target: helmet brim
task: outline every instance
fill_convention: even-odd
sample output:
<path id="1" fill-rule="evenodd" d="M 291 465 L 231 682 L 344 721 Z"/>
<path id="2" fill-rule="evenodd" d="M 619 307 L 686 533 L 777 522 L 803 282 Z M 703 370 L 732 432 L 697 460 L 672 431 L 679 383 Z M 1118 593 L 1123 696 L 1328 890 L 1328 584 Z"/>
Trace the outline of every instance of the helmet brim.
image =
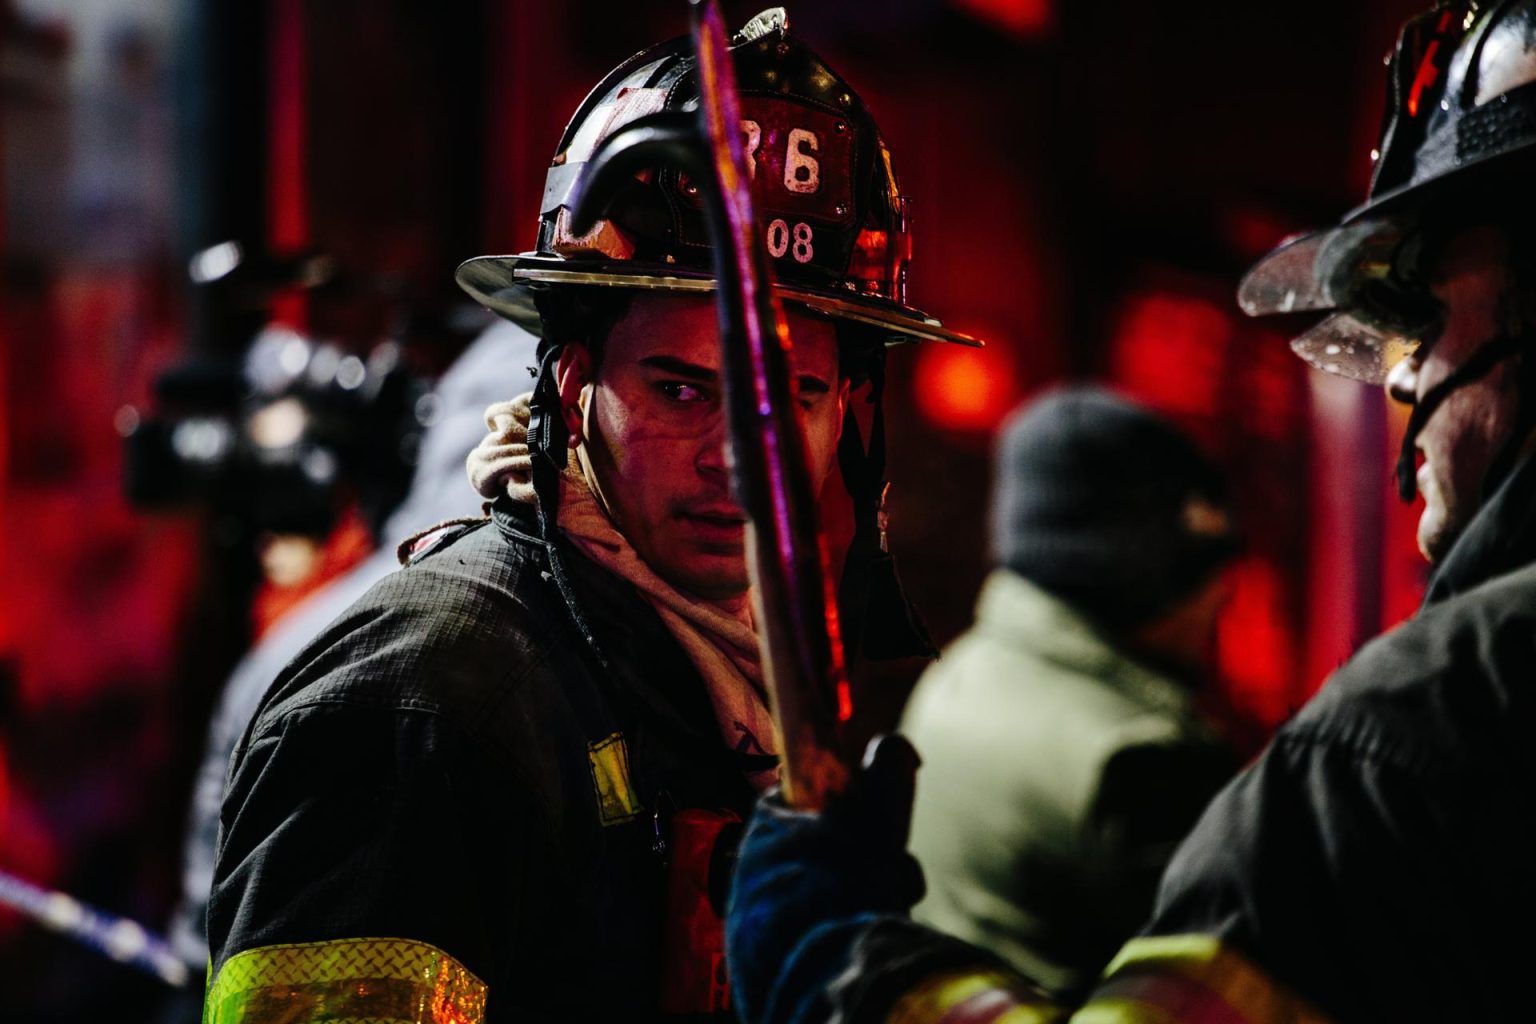
<path id="1" fill-rule="evenodd" d="M 1336 226 L 1289 237 L 1252 267 L 1240 283 L 1238 298 L 1241 309 L 1251 316 L 1338 310 L 1341 297 L 1331 293 L 1330 278 L 1341 266 L 1360 258 L 1360 253 L 1402 229 L 1402 217 L 1427 203 L 1443 200 L 1467 188 L 1488 189 L 1506 177 L 1522 183 L 1536 167 L 1536 140 L 1469 162 L 1436 177 L 1408 184 L 1380 195 L 1346 214 Z"/>
<path id="2" fill-rule="evenodd" d="M 711 274 L 664 264 L 649 264 L 632 261 L 571 260 L 539 253 L 476 257 L 461 264 L 455 274 L 458 285 L 488 309 L 542 338 L 542 323 L 534 298 L 540 288 L 568 286 L 604 287 L 685 294 L 712 294 L 717 283 Z M 885 332 L 887 345 L 933 341 L 982 348 L 983 341 L 944 326 L 940 321 L 919 310 L 878 296 L 867 296 L 852 292 L 816 289 L 781 282 L 774 285 L 779 299 L 834 319 L 855 323 Z"/>
<path id="3" fill-rule="evenodd" d="M 1336 305 L 1316 273 L 1317 257 L 1336 229 L 1328 228 L 1289 237 L 1252 267 L 1241 281 L 1238 292 L 1238 303 L 1243 312 L 1253 317 L 1332 310 Z"/>
<path id="4" fill-rule="evenodd" d="M 1385 276 L 1407 229 L 1402 221 L 1389 215 L 1357 220 L 1290 238 L 1251 269 L 1239 285 L 1238 299 L 1241 309 L 1251 317 L 1309 313 L 1328 314 L 1290 342 L 1293 351 L 1312 366 L 1325 372 L 1372 384 L 1382 384 L 1393 365 L 1415 348 L 1416 342 L 1366 318 L 1360 310 L 1352 308 L 1351 284 L 1366 276 Z"/>

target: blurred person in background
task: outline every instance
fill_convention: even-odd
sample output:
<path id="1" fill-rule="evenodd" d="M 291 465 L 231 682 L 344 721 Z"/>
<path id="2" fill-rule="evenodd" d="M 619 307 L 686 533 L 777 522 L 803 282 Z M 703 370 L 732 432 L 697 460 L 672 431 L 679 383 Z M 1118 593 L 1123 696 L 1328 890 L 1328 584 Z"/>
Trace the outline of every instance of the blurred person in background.
<path id="1" fill-rule="evenodd" d="M 669 168 L 637 175 L 590 234 L 570 231 L 571 189 L 600 140 L 644 112 L 691 110 L 699 87 L 689 39 L 646 49 L 613 71 L 577 110 L 548 173 L 537 252 L 469 260 L 458 279 L 482 303 L 541 336 L 534 394 L 507 411 L 472 470 L 495 501 L 488 518 L 439 532 L 323 631 L 277 677 L 236 748 L 226 788 L 208 918 L 211 955 L 208 1022 L 364 1018 L 478 1021 L 731 1018 L 719 915 L 741 816 L 777 773 L 776 743 L 766 706 L 745 561 L 745 517 L 729 491 L 710 251 L 696 189 Z M 793 359 L 815 477 L 826 479 L 836 458 L 855 509 L 841 596 L 852 653 L 929 654 L 882 544 L 884 473 L 879 404 L 886 343 L 967 340 L 906 304 L 907 208 L 876 125 L 856 93 L 790 31 L 782 9 L 757 16 L 732 40 L 759 206 L 794 341 Z M 866 450 L 849 395 L 867 381 L 874 406 L 871 445 Z"/>
<path id="2" fill-rule="evenodd" d="M 1528 922 L 1536 915 L 1536 887 L 1530 883 L 1530 822 L 1536 813 L 1531 664 L 1536 657 L 1536 210 L 1536 1 L 1512 0 L 1492 5 L 1442 4 L 1405 24 L 1390 66 L 1386 113 L 1369 199 L 1335 227 L 1288 241 L 1249 272 L 1238 297 L 1249 314 L 1326 313 L 1291 346 L 1320 370 L 1380 384 L 1412 410 L 1397 467 L 1402 498 L 1424 494 L 1417 541 L 1434 568 L 1423 607 L 1412 619 L 1363 647 L 1277 735 L 1263 755 L 1217 796 L 1170 863 L 1145 931 L 1123 947 L 1076 1021 L 1486 1021 L 1523 1019 L 1530 1011 Z M 905 913 L 922 893 L 921 875 L 901 846 L 901 802 L 867 792 L 824 816 L 792 812 L 765 801 L 744 842 L 732 907 L 731 955 L 745 1020 L 1058 1020 L 1069 1014 L 983 951 L 912 925 Z M 902 754 L 897 739 L 873 764 Z"/>
<path id="3" fill-rule="evenodd" d="M 911 849 L 922 866 L 929 889 L 914 918 L 991 950 L 1058 996 L 1071 997 L 1086 988 L 1149 914 L 1157 882 L 1173 850 L 1238 764 L 1196 705 L 1200 691 L 1213 681 L 1217 620 L 1227 592 L 1222 571 L 1238 549 L 1221 472 L 1172 423 L 1099 387 L 1078 386 L 1049 392 L 1010 418 L 1001 432 L 995 463 L 992 545 L 996 566 L 978 600 L 975 623 L 921 677 L 900 725 L 924 758 L 913 814 Z"/>

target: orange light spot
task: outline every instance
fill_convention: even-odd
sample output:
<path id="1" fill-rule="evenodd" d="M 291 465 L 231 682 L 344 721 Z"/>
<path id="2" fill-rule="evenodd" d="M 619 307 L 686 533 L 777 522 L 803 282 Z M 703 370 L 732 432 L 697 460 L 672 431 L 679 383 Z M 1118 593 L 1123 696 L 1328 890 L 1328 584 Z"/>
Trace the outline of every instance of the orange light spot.
<path id="1" fill-rule="evenodd" d="M 941 344 L 930 345 L 921 350 L 915 372 L 915 403 L 925 418 L 941 428 L 957 431 L 992 431 L 1018 398 L 1018 387 L 1014 368 L 1008 354 L 997 341 L 997 334 L 986 334 L 991 347 L 980 349 Z"/>

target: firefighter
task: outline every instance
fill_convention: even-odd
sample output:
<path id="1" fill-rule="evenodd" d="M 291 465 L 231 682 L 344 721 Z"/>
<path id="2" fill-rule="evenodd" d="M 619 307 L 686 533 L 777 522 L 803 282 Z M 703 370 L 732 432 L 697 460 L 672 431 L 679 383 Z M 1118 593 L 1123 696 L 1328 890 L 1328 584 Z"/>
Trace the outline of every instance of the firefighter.
<path id="1" fill-rule="evenodd" d="M 1053 390 L 1028 404 L 1003 427 L 997 445 L 991 543 L 995 564 L 978 597 L 975 623 L 920 678 L 902 717 L 901 730 L 924 754 L 923 783 L 916 792 L 911 845 L 929 885 L 915 919 L 994 951 L 1056 994 L 1082 993 L 1146 918 L 1167 860 L 1205 806 L 1240 765 L 1199 705 L 1200 691 L 1214 679 L 1217 622 L 1229 587 L 1224 571 L 1241 547 L 1225 501 L 1224 476 L 1173 423 L 1101 387 L 1073 386 Z"/>
<path id="2" fill-rule="evenodd" d="M 1524 1019 L 1529 1010 L 1524 929 L 1536 912 L 1529 868 L 1536 785 L 1531 667 L 1536 651 L 1536 199 L 1536 1 L 1442 5 L 1406 24 L 1391 62 L 1387 114 L 1368 201 L 1335 227 L 1284 245 L 1249 273 L 1239 299 L 1250 314 L 1316 311 L 1327 316 L 1292 345 L 1320 370 L 1377 382 L 1412 410 L 1397 472 L 1404 497 L 1425 494 L 1418 544 L 1435 566 L 1423 608 L 1405 625 L 1365 646 L 1211 805 L 1172 861 L 1145 931 L 1121 950 L 1074 1021 L 1476 1021 Z M 877 1020 L 1036 1021 L 1070 1017 L 980 952 L 916 928 L 904 916 L 922 886 L 876 796 L 902 749 L 891 739 L 845 804 L 817 817 L 765 804 L 747 833 L 734 892 L 729 941 L 745 1021 Z"/>
<path id="3" fill-rule="evenodd" d="M 278 676 L 233 756 L 208 919 L 211 954 L 208 1021 L 364 1019 L 455 1021 L 708 1019 L 730 1013 L 719 915 L 740 818 L 775 775 L 775 742 L 766 711 L 744 559 L 744 517 L 727 487 L 713 286 L 697 188 L 673 169 L 639 173 L 592 232 L 570 230 L 572 190 L 594 145 L 630 120 L 651 111 L 692 109 L 699 88 L 688 40 L 674 40 L 631 57 L 596 87 L 571 119 L 548 173 L 536 252 L 471 259 L 457 275 L 471 296 L 542 338 L 525 427 L 530 495 L 508 477 L 486 519 L 445 529 L 415 545 L 410 563 L 351 606 Z M 921 341 L 970 342 L 905 303 L 908 222 L 887 149 L 859 96 L 800 40 L 777 9 L 756 17 L 732 40 L 746 142 L 770 253 L 794 338 L 793 359 L 814 473 L 826 478 L 836 460 L 853 514 L 839 601 L 860 650 L 894 657 L 932 649 L 905 602 L 882 542 L 883 436 L 879 411 L 885 345 Z M 851 394 L 863 384 L 875 407 L 864 443 Z"/>

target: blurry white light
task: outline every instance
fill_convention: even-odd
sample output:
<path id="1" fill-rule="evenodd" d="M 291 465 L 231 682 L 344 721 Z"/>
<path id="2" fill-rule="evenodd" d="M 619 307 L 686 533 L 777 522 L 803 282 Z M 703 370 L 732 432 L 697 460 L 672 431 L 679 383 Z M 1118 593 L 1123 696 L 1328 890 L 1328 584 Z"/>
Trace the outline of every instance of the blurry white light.
<path id="1" fill-rule="evenodd" d="M 342 361 L 342 355 L 334 346 L 328 344 L 317 347 L 313 352 L 308 369 L 308 377 L 311 384 L 318 387 L 327 387 L 336 380 L 338 369 Z"/>
<path id="2" fill-rule="evenodd" d="M 289 387 L 308 364 L 310 345 L 304 336 L 287 326 L 279 324 L 269 324 L 261 330 L 251 344 L 244 361 L 246 378 L 258 394 L 277 394 Z"/>
<path id="3" fill-rule="evenodd" d="M 363 361 L 355 355 L 348 355 L 341 360 L 336 370 L 336 383 L 344 390 L 351 391 L 359 387 L 365 380 L 367 373 Z"/>
<path id="4" fill-rule="evenodd" d="M 220 461 L 233 447 L 233 433 L 229 424 L 223 420 L 192 418 L 177 424 L 172 433 L 171 440 L 172 449 L 185 461 L 211 464 Z"/>
<path id="5" fill-rule="evenodd" d="M 130 961 L 144 952 L 148 944 L 147 936 L 142 927 L 131 921 L 119 920 L 112 925 L 104 937 L 104 944 L 110 957 L 120 962 Z"/>
<path id="6" fill-rule="evenodd" d="M 226 276 L 238 267 L 243 257 L 243 250 L 238 242 L 229 241 L 206 248 L 193 256 L 189 265 L 189 275 L 195 284 L 207 284 L 218 280 Z"/>
<path id="7" fill-rule="evenodd" d="M 387 375 L 398 367 L 401 361 L 401 351 L 399 345 L 393 342 L 385 341 L 378 344 L 370 353 L 368 359 L 368 370 L 371 375 L 378 377 L 382 377 Z"/>
<path id="8" fill-rule="evenodd" d="M 259 447 L 269 449 L 285 448 L 295 444 L 301 439 L 308 421 L 308 415 L 302 403 L 294 398 L 285 398 L 263 408 L 252 415 L 247 422 L 246 431 L 251 441 Z"/>
<path id="9" fill-rule="evenodd" d="M 304 339 L 295 333 L 284 342 L 278 353 L 278 365 L 290 378 L 297 377 L 303 373 L 311 358 L 310 346 Z"/>
<path id="10" fill-rule="evenodd" d="M 258 553 L 262 569 L 268 581 L 279 588 L 296 586 L 312 576 L 320 564 L 321 552 L 318 544 L 310 538 L 298 535 L 285 534 L 269 536 L 263 539 Z"/>
<path id="11" fill-rule="evenodd" d="M 329 452 L 323 449 L 315 449 L 306 454 L 302 462 L 302 469 L 306 476 L 315 483 L 324 485 L 333 482 L 337 474 L 338 466 L 335 457 Z"/>
<path id="12" fill-rule="evenodd" d="M 83 907 L 72 898 L 62 893 L 54 892 L 47 896 L 41 908 L 41 916 L 44 924 L 58 931 L 69 931 L 78 927 L 85 916 Z"/>

